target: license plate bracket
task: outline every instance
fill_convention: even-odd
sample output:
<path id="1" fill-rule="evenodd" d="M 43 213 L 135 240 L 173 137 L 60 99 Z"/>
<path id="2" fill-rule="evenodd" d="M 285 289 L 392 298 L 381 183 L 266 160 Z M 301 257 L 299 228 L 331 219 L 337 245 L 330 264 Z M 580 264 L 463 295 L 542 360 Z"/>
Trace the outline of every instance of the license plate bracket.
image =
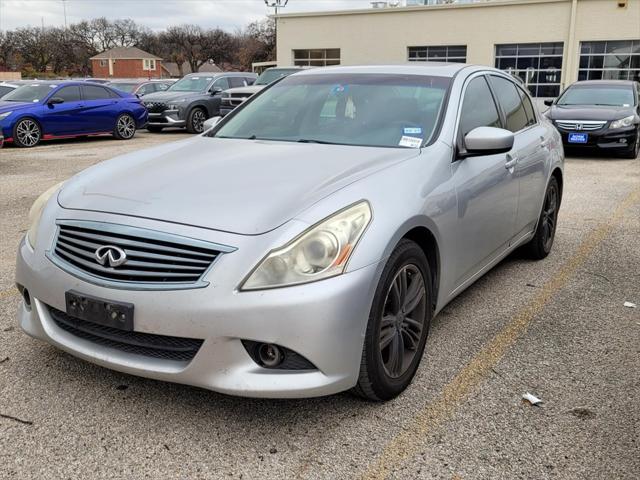
<path id="1" fill-rule="evenodd" d="M 569 133 L 568 136 L 568 142 L 570 143 L 574 143 L 583 144 L 588 142 L 588 134 L 586 133 Z"/>
<path id="2" fill-rule="evenodd" d="M 65 292 L 66 312 L 69 316 L 89 322 L 126 331 L 133 331 L 134 309 L 134 305 L 130 303 L 112 301 L 88 295 L 73 290 Z"/>

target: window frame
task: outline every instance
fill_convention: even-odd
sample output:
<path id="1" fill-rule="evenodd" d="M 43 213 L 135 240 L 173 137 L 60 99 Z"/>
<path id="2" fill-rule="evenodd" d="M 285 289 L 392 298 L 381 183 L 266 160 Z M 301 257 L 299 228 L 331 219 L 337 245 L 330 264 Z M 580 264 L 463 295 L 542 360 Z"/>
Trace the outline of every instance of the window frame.
<path id="1" fill-rule="evenodd" d="M 498 115 L 501 127 L 499 128 L 504 128 L 504 117 L 501 108 L 493 90 L 490 82 L 487 76 L 495 72 L 485 71 L 478 71 L 470 75 L 466 78 L 462 87 L 458 102 L 453 140 L 452 144 L 455 146 L 452 163 L 458 161 L 463 160 L 468 152 L 464 143 L 460 128 L 462 109 L 467 89 L 472 81 L 479 77 L 484 77 L 484 79 L 487 84 Z"/>
<path id="2" fill-rule="evenodd" d="M 156 69 L 156 59 L 146 58 L 144 59 L 143 60 L 143 71 L 155 71 Z"/>
<path id="3" fill-rule="evenodd" d="M 341 61 L 342 49 L 338 47 L 331 47 L 329 48 L 310 48 L 292 49 L 292 58 L 294 66 L 303 67 L 309 67 L 316 66 L 321 67 L 341 65 Z M 316 58 L 311 57 L 314 51 L 322 51 L 322 57 Z M 338 57 L 328 56 L 328 51 L 338 50 Z M 296 58 L 296 52 L 307 52 L 307 56 L 303 58 L 301 57 Z M 322 65 L 312 65 L 311 62 L 322 62 Z"/>
<path id="4" fill-rule="evenodd" d="M 82 100 L 85 101 L 98 101 L 107 100 L 112 98 L 112 91 L 106 88 L 99 85 L 81 85 L 79 87 L 81 92 Z M 85 91 L 91 88 L 96 88 L 104 91 L 106 96 L 101 98 L 88 98 Z"/>
<path id="5" fill-rule="evenodd" d="M 419 46 L 407 46 L 407 62 L 417 62 L 438 61 L 449 62 L 452 60 L 461 60 L 454 63 L 466 63 L 468 52 L 468 45 L 425 45 Z M 438 48 L 445 48 L 445 57 L 433 57 L 429 55 L 430 49 L 435 49 Z M 412 49 L 424 49 L 427 55 L 423 58 L 416 57 L 412 58 L 411 53 Z M 464 56 L 458 55 L 449 55 L 449 48 L 464 48 Z"/>
<path id="6" fill-rule="evenodd" d="M 78 95 L 79 93 L 78 99 L 74 100 L 69 100 L 63 99 L 64 103 L 81 102 L 84 100 L 84 95 L 83 90 L 81 85 L 63 85 L 52 93 L 49 98 L 58 97 L 63 90 L 68 89 L 74 88 L 78 89 Z"/>

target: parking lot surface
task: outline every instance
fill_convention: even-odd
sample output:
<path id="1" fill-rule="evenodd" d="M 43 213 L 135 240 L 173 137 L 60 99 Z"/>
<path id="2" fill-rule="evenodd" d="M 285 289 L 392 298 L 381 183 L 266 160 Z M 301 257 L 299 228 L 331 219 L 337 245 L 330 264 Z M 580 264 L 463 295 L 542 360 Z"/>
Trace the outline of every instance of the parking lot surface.
<path id="1" fill-rule="evenodd" d="M 4 148 L 0 156 L 0 478 L 76 479 L 97 478 L 249 478 L 636 479 L 640 474 L 640 308 L 624 307 L 625 301 L 640 305 L 640 161 L 597 157 L 568 157 L 566 166 L 564 195 L 554 249 L 546 260 L 534 263 L 513 254 L 447 306 L 434 321 L 422 365 L 410 389 L 387 404 L 371 404 L 346 394 L 319 399 L 284 401 L 234 398 L 199 389 L 128 376 L 89 364 L 24 335 L 14 321 L 19 298 L 13 284 L 15 249 L 28 226 L 27 211 L 39 193 L 83 169 L 116 155 L 164 142 L 188 138 L 187 133 L 139 134 L 129 143 L 106 139 L 49 143 L 31 150 Z M 535 407 L 521 401 L 527 391 L 544 401 Z"/>

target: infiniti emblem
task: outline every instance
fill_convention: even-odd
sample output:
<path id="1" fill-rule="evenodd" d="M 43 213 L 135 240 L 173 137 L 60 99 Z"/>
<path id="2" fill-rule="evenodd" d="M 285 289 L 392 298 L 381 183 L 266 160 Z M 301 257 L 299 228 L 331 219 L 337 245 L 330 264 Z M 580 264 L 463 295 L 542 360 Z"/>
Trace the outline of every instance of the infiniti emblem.
<path id="1" fill-rule="evenodd" d="M 97 261 L 100 265 L 112 267 L 116 267 L 122 265 L 127 262 L 127 257 L 126 252 L 122 249 L 116 246 L 110 245 L 105 245 L 107 246 L 102 246 L 97 249 L 94 254 Z"/>

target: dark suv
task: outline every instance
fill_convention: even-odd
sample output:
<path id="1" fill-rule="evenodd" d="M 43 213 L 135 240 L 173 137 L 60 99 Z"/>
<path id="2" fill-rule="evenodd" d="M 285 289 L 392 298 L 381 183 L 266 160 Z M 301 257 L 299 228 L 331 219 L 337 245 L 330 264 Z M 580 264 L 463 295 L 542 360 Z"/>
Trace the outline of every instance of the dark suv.
<path id="1" fill-rule="evenodd" d="M 257 77 L 254 73 L 228 72 L 230 73 L 217 73 L 191 74 L 187 75 L 163 92 L 152 93 L 145 96 L 143 102 L 149 113 L 149 120 L 146 128 L 152 132 L 158 132 L 167 127 L 176 127 L 185 128 L 192 133 L 201 133 L 204 128 L 203 124 L 206 119 L 219 115 L 222 92 L 226 89 L 252 85 Z"/>

